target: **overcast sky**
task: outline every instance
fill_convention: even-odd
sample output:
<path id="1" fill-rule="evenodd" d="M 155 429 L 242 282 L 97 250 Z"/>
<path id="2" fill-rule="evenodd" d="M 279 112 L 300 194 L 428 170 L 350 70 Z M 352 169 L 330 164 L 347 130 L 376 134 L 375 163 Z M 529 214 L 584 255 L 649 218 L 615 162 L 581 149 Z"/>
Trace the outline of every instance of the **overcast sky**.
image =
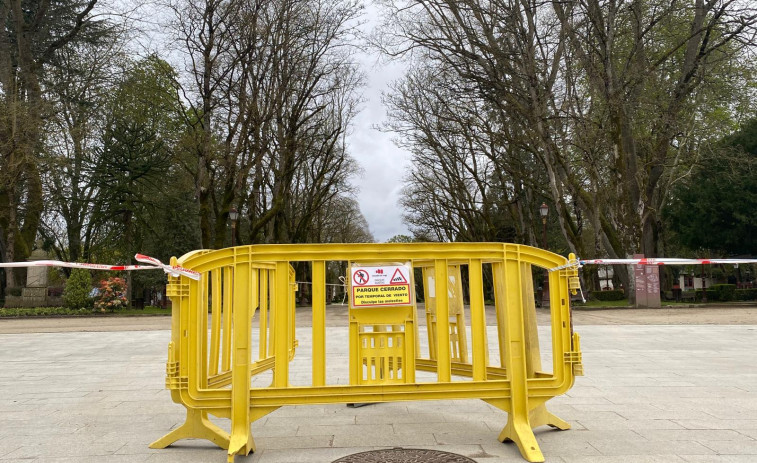
<path id="1" fill-rule="evenodd" d="M 410 157 L 409 153 L 396 147 L 393 143 L 391 134 L 383 133 L 373 128 L 385 121 L 385 111 L 381 102 L 381 93 L 387 89 L 390 82 L 401 77 L 405 66 L 400 63 L 388 63 L 384 60 L 379 61 L 377 53 L 364 53 L 359 56 L 366 76 L 366 86 L 363 90 L 364 103 L 361 111 L 354 121 L 352 131 L 347 140 L 349 152 L 361 167 L 363 173 L 352 180 L 358 188 L 357 200 L 373 235 L 377 242 L 384 242 L 393 236 L 399 234 L 410 234 L 400 218 L 402 213 L 398 204 L 402 179 L 410 165 Z M 169 33 L 160 20 L 155 22 L 142 21 L 154 27 L 147 36 L 147 43 L 139 43 L 146 50 L 157 49 L 179 69 L 183 67 L 181 54 L 171 50 Z M 365 23 L 363 30 L 368 33 L 379 24 L 379 11 L 371 0 L 364 0 L 366 8 L 363 19 Z M 166 11 L 158 15 L 170 20 L 172 14 Z M 117 3 L 125 0 L 111 0 Z"/>
<path id="2" fill-rule="evenodd" d="M 364 62 L 368 78 L 364 108 L 356 118 L 353 132 L 348 138 L 348 150 L 362 168 L 362 175 L 353 180 L 359 191 L 357 198 L 363 213 L 377 242 L 384 242 L 393 236 L 399 234 L 410 234 L 401 219 L 402 212 L 398 203 L 403 177 L 411 165 L 409 153 L 395 146 L 392 141 L 392 135 L 377 130 L 372 127 L 382 123 L 386 115 L 381 102 L 381 92 L 387 88 L 388 83 L 400 76 L 403 68 L 397 64 L 376 63 L 376 57 L 365 56 Z"/>
<path id="3" fill-rule="evenodd" d="M 382 124 L 385 119 L 386 112 L 381 102 L 381 92 L 387 90 L 389 83 L 401 77 L 405 68 L 402 63 L 379 61 L 377 54 L 362 54 L 362 63 L 367 79 L 364 95 L 365 101 L 363 109 L 355 119 L 353 131 L 347 140 L 349 152 L 356 160 L 363 170 L 362 176 L 355 178 L 352 182 L 360 189 L 357 198 L 364 215 L 377 242 L 384 242 L 393 236 L 399 234 L 411 234 L 401 220 L 402 211 L 398 203 L 402 186 L 402 179 L 410 167 L 410 153 L 393 145 L 392 134 L 384 133 L 372 127 Z M 369 29 L 377 24 L 377 10 L 370 0 L 366 0 L 366 28 Z"/>

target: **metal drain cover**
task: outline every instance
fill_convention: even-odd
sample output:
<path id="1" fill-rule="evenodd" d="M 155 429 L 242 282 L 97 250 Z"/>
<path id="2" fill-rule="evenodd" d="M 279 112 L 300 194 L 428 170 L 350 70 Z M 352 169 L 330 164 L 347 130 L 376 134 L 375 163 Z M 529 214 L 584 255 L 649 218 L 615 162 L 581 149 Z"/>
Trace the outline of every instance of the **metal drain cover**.
<path id="1" fill-rule="evenodd" d="M 423 449 L 411 449 L 396 448 L 392 449 L 387 449 L 370 451 L 352 454 L 333 461 L 332 463 L 471 463 L 475 463 L 475 461 L 464 456 L 452 453 L 440 451 Z"/>

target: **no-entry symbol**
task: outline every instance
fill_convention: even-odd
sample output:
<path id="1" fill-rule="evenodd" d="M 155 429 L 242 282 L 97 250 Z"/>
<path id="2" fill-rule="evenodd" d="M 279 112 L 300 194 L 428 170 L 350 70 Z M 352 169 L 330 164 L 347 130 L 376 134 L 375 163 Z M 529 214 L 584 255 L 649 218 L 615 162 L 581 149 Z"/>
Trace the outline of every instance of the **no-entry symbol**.
<path id="1" fill-rule="evenodd" d="M 369 275 L 367 271 L 363 270 L 357 270 L 353 275 L 353 280 L 356 285 L 358 285 L 362 286 L 367 284 L 369 280 Z"/>

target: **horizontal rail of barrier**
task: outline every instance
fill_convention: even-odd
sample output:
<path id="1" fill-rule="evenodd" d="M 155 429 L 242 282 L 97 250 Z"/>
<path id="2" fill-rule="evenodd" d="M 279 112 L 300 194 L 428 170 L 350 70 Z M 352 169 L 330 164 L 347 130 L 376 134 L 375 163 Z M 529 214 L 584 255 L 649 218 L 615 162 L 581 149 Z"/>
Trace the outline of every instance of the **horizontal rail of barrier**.
<path id="1" fill-rule="evenodd" d="M 566 258 L 534 247 L 500 243 L 405 243 L 399 244 L 250 245 L 211 251 L 195 251 L 171 262 L 200 275 L 196 281 L 184 275 L 169 277 L 168 295 L 172 300 L 172 329 L 168 352 L 166 385 L 174 401 L 187 408 L 186 422 L 150 446 L 161 449 L 182 438 L 205 438 L 228 450 L 229 460 L 256 450 L 249 424 L 284 405 L 383 402 L 418 400 L 480 399 L 508 413 L 499 441 L 514 441 L 527 461 L 544 461 L 532 428 L 545 425 L 568 430 L 569 424 L 547 411 L 546 401 L 567 391 L 582 370 L 579 335 L 572 332 L 569 292 L 578 287 L 576 267 L 548 273 L 548 294 L 550 305 L 549 367 L 543 368 L 536 318 L 533 273 L 568 264 Z M 327 344 L 343 338 L 327 336 L 326 280 L 344 282 L 349 303 L 347 321 L 340 321 L 347 334 L 348 361 L 327 355 Z M 299 346 L 295 329 L 297 287 L 305 281 L 312 289 L 311 326 L 307 346 Z M 309 354 L 306 384 L 296 384 L 289 367 L 297 351 L 304 347 Z M 208 414 L 231 419 L 231 432 L 222 430 L 208 419 Z M 344 377 L 328 376 L 341 367 Z M 423 295 L 425 307 L 418 308 L 419 295 Z M 295 279 L 295 266 L 301 270 L 300 280 Z"/>

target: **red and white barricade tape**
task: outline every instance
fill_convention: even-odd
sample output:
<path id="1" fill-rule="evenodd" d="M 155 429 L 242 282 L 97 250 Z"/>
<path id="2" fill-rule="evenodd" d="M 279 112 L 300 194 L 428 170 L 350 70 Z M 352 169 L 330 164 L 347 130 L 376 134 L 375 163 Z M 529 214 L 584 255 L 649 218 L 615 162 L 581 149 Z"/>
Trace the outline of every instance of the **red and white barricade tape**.
<path id="1" fill-rule="evenodd" d="M 150 264 L 151 265 L 113 265 L 86 263 L 77 263 L 52 260 L 43 260 L 24 262 L 0 263 L 0 268 L 33 267 L 53 267 L 82 268 L 92 270 L 131 271 L 142 270 L 155 270 L 159 269 L 175 277 L 182 275 L 195 280 L 200 280 L 200 275 L 198 272 L 178 266 L 173 266 L 164 264 L 159 260 L 152 257 L 136 253 L 135 258 L 137 261 Z"/>
<path id="2" fill-rule="evenodd" d="M 746 264 L 757 264 L 757 259 L 698 259 L 676 258 L 635 258 L 631 259 L 581 259 L 573 261 L 561 266 L 550 269 L 548 271 L 555 271 L 577 266 L 580 267 L 584 265 L 656 265 L 660 266 L 665 265 L 694 265 L 717 264 L 727 264 L 731 265 Z"/>
<path id="3" fill-rule="evenodd" d="M 177 277 L 181 275 L 186 276 L 194 280 L 200 280 L 200 273 L 195 271 L 178 266 L 173 266 L 164 264 L 158 259 L 148 256 L 136 253 L 135 258 L 138 262 L 148 263 L 156 267 L 161 268 L 167 273 L 172 276 Z"/>

